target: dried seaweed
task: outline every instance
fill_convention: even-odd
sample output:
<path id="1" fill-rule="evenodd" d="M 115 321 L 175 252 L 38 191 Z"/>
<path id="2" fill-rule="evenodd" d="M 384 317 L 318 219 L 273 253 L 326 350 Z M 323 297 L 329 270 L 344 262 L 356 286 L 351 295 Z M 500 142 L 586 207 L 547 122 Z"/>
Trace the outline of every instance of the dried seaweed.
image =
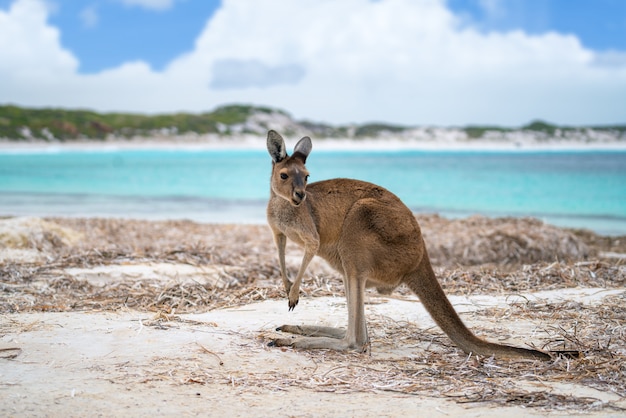
<path id="1" fill-rule="evenodd" d="M 506 309 L 494 308 L 473 311 L 472 318 L 492 321 L 511 316 L 544 324 L 545 349 L 567 349 L 582 352 L 581 359 L 558 358 L 551 362 L 501 362 L 491 358 L 464 357 L 438 330 L 423 330 L 415 324 L 394 322 L 391 318 L 369 316 L 372 346 L 392 352 L 402 346 L 399 354 L 389 357 L 324 351 L 303 352 L 312 365 L 287 374 L 251 371 L 238 375 L 198 364 L 161 371 L 156 363 L 153 378 L 174 379 L 183 384 L 227 384 L 248 389 L 283 390 L 296 386 L 315 391 L 339 393 L 362 392 L 386 392 L 447 397 L 461 403 L 486 402 L 563 411 L 588 411 L 603 408 L 620 409 L 614 402 L 603 401 L 594 396 L 542 391 L 543 383 L 575 384 L 626 398 L 626 295 L 605 297 L 601 304 L 532 301 L 512 302 Z M 39 311 L 68 311 L 132 309 L 156 313 L 157 319 L 148 325 L 163 327 L 180 320 L 175 314 L 201 312 L 285 297 L 280 281 L 272 235 L 263 225 L 207 225 L 184 221 L 151 222 L 109 219 L 48 219 L 71 237 L 81 236 L 79 241 L 62 240 L 44 232 L 37 234 L 38 262 L 4 258 L 0 263 L 0 313 Z M 533 220 L 471 218 L 452 222 L 435 216 L 419 218 L 441 283 L 449 294 L 504 294 L 580 287 L 625 288 L 626 268 L 621 259 L 600 258 L 601 251 L 621 249 L 619 239 L 606 240 L 589 233 L 565 231 Z M 174 279 L 166 281 L 126 280 L 97 285 L 74 277 L 68 269 L 104 266 L 147 265 L 154 262 L 196 266 L 233 266 L 237 269 L 216 269 L 211 280 L 194 282 Z M 302 286 L 303 297 L 343 296 L 342 282 L 336 274 L 314 265 Z M 288 267 L 295 271 L 299 257 L 298 249 L 289 246 L 288 252 L 295 258 Z M 220 355 L 197 348 L 214 362 Z M 266 350 L 257 341 L 250 350 Z M 409 293 L 408 288 L 398 288 L 399 295 Z M 272 333 L 260 337 L 272 339 Z"/>

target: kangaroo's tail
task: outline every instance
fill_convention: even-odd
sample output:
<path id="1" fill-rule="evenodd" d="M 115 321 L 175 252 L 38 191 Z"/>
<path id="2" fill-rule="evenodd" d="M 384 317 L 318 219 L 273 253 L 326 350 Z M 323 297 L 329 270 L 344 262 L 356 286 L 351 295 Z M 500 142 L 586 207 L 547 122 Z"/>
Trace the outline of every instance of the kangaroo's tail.
<path id="1" fill-rule="evenodd" d="M 406 283 L 419 298 L 433 319 L 457 346 L 467 353 L 471 353 L 486 356 L 495 356 L 501 358 L 522 358 L 544 360 L 550 360 L 551 356 L 546 353 L 536 350 L 497 344 L 483 340 L 475 336 L 464 324 L 451 304 L 438 281 L 431 265 L 425 249 L 422 259 L 416 272 L 406 279 Z"/>

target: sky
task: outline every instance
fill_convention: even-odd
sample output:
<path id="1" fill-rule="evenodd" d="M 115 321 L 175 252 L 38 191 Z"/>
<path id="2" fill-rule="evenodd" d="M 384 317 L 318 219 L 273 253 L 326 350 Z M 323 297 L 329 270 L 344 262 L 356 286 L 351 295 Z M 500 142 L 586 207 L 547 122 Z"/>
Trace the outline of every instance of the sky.
<path id="1" fill-rule="evenodd" d="M 0 103 L 32 107 L 55 107 L 143 113 L 206 112 L 222 105 L 237 103 L 276 107 L 292 114 L 296 119 L 337 124 L 376 122 L 441 126 L 484 125 L 519 126 L 538 119 L 563 125 L 626 124 L 626 1 L 617 0 L 0 0 Z"/>

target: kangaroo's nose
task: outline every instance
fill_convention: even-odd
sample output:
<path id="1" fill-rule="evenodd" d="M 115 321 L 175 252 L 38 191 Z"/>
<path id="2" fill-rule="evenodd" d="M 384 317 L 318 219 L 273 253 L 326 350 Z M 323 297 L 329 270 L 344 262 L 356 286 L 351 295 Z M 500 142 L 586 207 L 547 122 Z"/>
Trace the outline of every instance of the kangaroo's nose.
<path id="1" fill-rule="evenodd" d="M 305 192 L 303 191 L 295 191 L 295 193 L 296 197 L 300 199 L 300 200 L 304 199 L 305 195 Z"/>

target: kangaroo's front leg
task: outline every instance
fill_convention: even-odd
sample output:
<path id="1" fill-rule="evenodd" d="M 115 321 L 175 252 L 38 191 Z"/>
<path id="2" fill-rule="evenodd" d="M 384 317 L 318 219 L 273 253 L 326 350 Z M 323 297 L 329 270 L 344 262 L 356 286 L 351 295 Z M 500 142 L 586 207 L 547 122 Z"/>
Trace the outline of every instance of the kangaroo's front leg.
<path id="1" fill-rule="evenodd" d="M 288 292 L 289 300 L 289 311 L 293 310 L 298 303 L 299 299 L 299 289 L 301 284 L 302 278 L 310 262 L 314 256 L 317 251 L 317 244 L 314 248 L 307 245 L 305 248 L 305 252 L 298 272 L 293 284 Z"/>
<path id="2" fill-rule="evenodd" d="M 285 288 L 286 293 L 289 295 L 292 284 L 289 280 L 287 275 L 285 257 L 287 238 L 284 234 L 275 232 L 274 235 L 275 242 L 278 250 L 279 262 L 280 271 L 282 280 Z"/>

